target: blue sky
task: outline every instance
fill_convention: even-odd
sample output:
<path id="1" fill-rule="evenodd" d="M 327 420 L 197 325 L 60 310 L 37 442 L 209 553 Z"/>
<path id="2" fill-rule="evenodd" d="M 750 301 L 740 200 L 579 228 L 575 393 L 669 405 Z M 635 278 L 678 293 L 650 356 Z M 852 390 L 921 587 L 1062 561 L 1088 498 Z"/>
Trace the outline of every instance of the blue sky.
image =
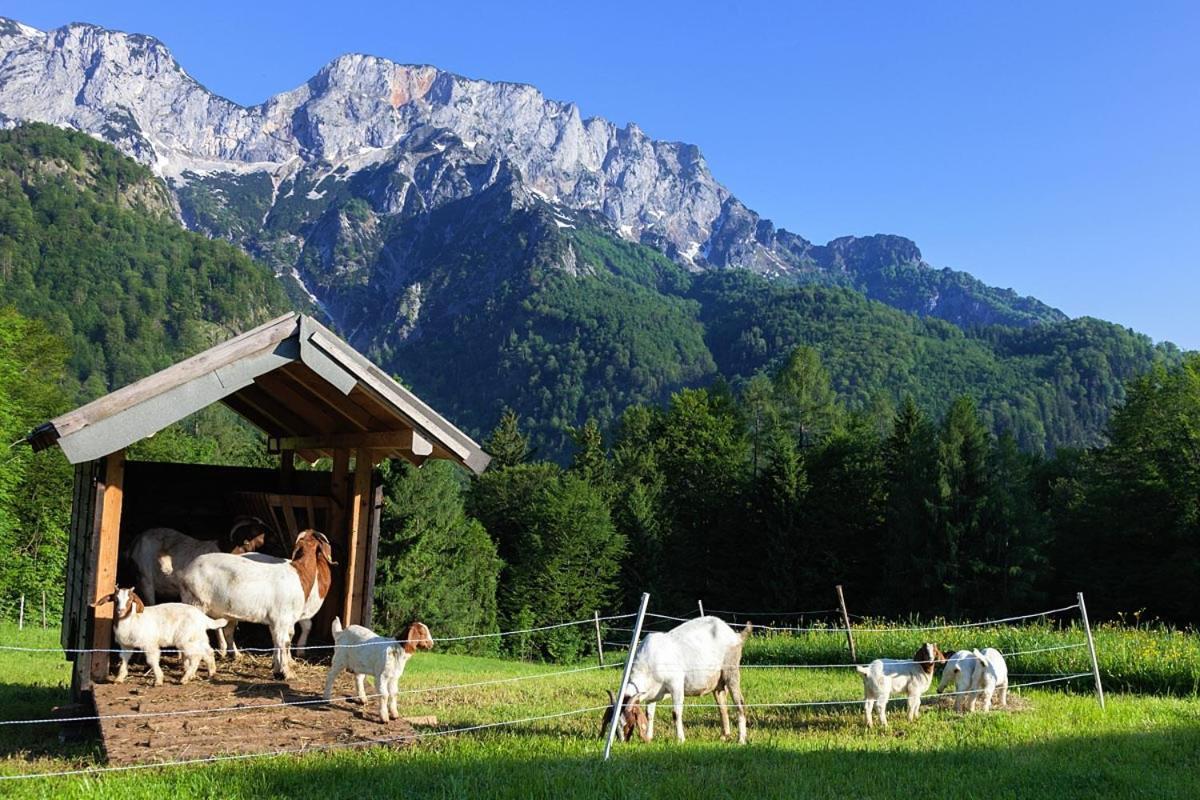
<path id="1" fill-rule="evenodd" d="M 382 3 L 210 2 L 186 4 L 7 0 L 2 13 L 44 29 L 76 19 L 154 35 L 164 41 L 191 75 L 221 95 L 249 105 L 301 83 L 334 56 L 350 50 L 380 55 L 405 63 L 428 63 L 469 76 L 535 84 L 550 97 L 578 102 L 584 114 L 637 122 L 650 136 L 698 143 L 715 175 L 751 207 L 789 229 L 817 242 L 845 234 L 897 233 L 914 238 L 931 264 L 967 270 L 990 283 L 1034 295 L 1070 313 L 1109 319 L 1190 348 L 1200 348 L 1200 146 L 1200 4 L 1164 2 L 915 3 L 817 2 L 791 4 L 626 2 L 556 3 Z"/>

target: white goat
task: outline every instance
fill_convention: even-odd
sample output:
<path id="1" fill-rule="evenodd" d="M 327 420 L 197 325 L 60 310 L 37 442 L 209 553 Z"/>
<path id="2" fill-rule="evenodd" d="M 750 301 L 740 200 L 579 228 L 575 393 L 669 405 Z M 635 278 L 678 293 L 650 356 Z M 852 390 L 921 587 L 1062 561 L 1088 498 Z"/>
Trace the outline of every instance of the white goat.
<path id="1" fill-rule="evenodd" d="M 919 716 L 920 697 L 931 685 L 936 665 L 945 663 L 946 659 L 935 643 L 925 643 L 910 660 L 877 659 L 866 666 L 856 666 L 856 670 L 863 676 L 864 685 L 866 722 L 869 728 L 873 725 L 873 708 L 877 710 L 881 725 L 887 726 L 886 706 L 892 694 L 904 691 L 907 697 L 908 720 L 913 721 Z"/>
<path id="2" fill-rule="evenodd" d="M 382 722 L 388 723 L 390 710 L 391 718 L 398 718 L 397 701 L 397 685 L 408 661 L 417 649 L 431 650 L 434 643 L 427 626 L 420 622 L 411 623 L 402 640 L 382 638 L 364 626 L 352 625 L 343 630 L 340 618 L 335 617 L 332 626 L 335 649 L 325 686 L 324 699 L 330 701 L 335 680 L 344 669 L 355 675 L 358 700 L 366 706 L 365 678 L 370 676 L 380 700 L 379 713 Z"/>
<path id="3" fill-rule="evenodd" d="M 999 691 L 998 703 L 1000 707 L 1006 707 L 1009 681 L 1006 662 L 1002 654 L 994 648 L 986 648 L 982 652 L 977 649 L 972 651 L 980 666 L 975 671 L 972 687 L 977 694 L 972 696 L 971 703 L 972 711 L 978 696 L 982 697 L 984 713 L 990 711 L 994 694 Z"/>
<path id="4" fill-rule="evenodd" d="M 184 600 L 210 614 L 219 614 L 230 619 L 265 624 L 270 630 L 274 646 L 273 671 L 278 679 L 290 679 L 292 674 L 290 640 L 297 621 L 305 616 L 309 597 L 315 588 L 322 603 L 328 591 L 331 579 L 332 552 L 326 535 L 310 529 L 297 536 L 291 561 L 266 564 L 232 554 L 212 553 L 198 556 L 177 577 Z"/>
<path id="5" fill-rule="evenodd" d="M 174 597 L 180 596 L 177 580 L 174 576 L 201 554 L 222 552 L 221 542 L 214 540 L 199 540 L 171 528 L 160 527 L 147 530 L 138 535 L 126 554 L 134 562 L 138 575 L 136 586 L 141 596 L 152 606 L 157 602 L 159 594 Z M 237 554 L 250 552 L 262 546 L 266 537 L 266 527 L 256 518 L 238 518 L 229 532 L 229 541 L 235 544 L 231 552 Z"/>
<path id="6" fill-rule="evenodd" d="M 983 664 L 970 650 L 958 650 L 947 659 L 937 691 L 939 694 L 952 686 L 955 692 L 954 703 L 955 710 L 959 713 L 965 713 L 966 709 L 974 710 L 974 691 L 972 687 L 976 670 Z"/>
<path id="7" fill-rule="evenodd" d="M 207 630 L 219 629 L 227 623 L 225 619 L 212 619 L 193 606 L 181 603 L 168 603 L 147 607 L 133 588 L 120 588 L 95 602 L 93 607 L 111 601 L 115 602 L 114 636 L 121 649 L 121 664 L 115 682 L 120 683 L 127 679 L 128 663 L 135 650 L 142 650 L 154 675 L 154 686 L 161 686 L 164 680 L 160 662 L 161 648 L 177 648 L 183 656 L 184 671 L 179 684 L 185 684 L 195 676 L 202 660 L 206 664 L 209 678 L 216 672 L 214 655 L 207 636 Z"/>
<path id="8" fill-rule="evenodd" d="M 295 649 L 304 650 L 312 626 L 312 619 L 321 608 L 324 596 L 321 591 L 319 582 L 314 582 L 306 601 L 302 616 L 297 622 L 299 633 L 294 643 Z M 228 647 L 232 649 L 232 657 L 236 660 L 240 655 L 234 637 L 238 624 L 238 620 L 230 620 L 228 624 L 222 631 L 218 631 L 218 652 L 224 658 Z M 288 563 L 289 559 L 258 552 L 244 552 L 241 557 L 265 564 L 277 564 Z"/>
<path id="9" fill-rule="evenodd" d="M 606 712 L 605 725 L 609 722 L 613 713 L 620 713 L 626 723 L 621 738 L 628 737 L 631 727 L 636 726 L 643 741 L 652 741 L 657 701 L 671 694 L 676 737 L 682 743 L 685 739 L 682 718 L 684 697 L 713 693 L 720 710 L 723 739 L 731 734 L 726 695 L 731 692 L 738 714 L 738 742 L 746 743 L 746 723 L 745 706 L 740 686 L 740 662 L 743 646 L 752 629 L 748 623 L 740 635 L 721 619 L 710 615 L 687 621 L 669 631 L 650 633 L 643 639 L 636 652 L 631 669 L 629 683 L 619 709 L 615 701 Z M 637 706 L 639 702 L 647 703 L 645 716 Z"/>

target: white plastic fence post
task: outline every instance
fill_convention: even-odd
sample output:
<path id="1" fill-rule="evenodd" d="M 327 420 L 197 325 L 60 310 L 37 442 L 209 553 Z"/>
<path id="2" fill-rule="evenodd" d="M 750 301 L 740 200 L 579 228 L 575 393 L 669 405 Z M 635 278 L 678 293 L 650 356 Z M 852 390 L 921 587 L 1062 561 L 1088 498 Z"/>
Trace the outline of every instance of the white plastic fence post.
<path id="1" fill-rule="evenodd" d="M 19 630 L 23 630 L 24 622 L 25 600 L 25 596 L 23 593 L 20 598 L 19 623 Z"/>
<path id="2" fill-rule="evenodd" d="M 629 649 L 619 688 L 604 751 L 604 760 L 609 760 L 613 743 L 620 721 L 620 711 L 629 679 L 634 656 L 636 651 L 648 603 L 650 597 L 649 593 L 643 593 L 631 640 Z"/>
<path id="3" fill-rule="evenodd" d="M 702 617 L 705 616 L 704 606 L 702 600 L 698 600 L 699 615 Z"/>
<path id="4" fill-rule="evenodd" d="M 1105 709 L 1105 701 L 1093 637 L 1088 618 L 1083 593 L 1079 591 L 1077 598 L 1083 625 L 1085 630 L 1092 668 L 1097 698 L 1102 709 Z"/>
<path id="5" fill-rule="evenodd" d="M 597 653 L 600 667 L 604 666 L 604 656 L 598 610 L 594 612 L 594 619 L 595 633 L 597 645 Z"/>
<path id="6" fill-rule="evenodd" d="M 41 616 L 42 628 L 45 629 L 46 627 L 46 594 L 45 590 L 42 590 L 42 612 Z"/>

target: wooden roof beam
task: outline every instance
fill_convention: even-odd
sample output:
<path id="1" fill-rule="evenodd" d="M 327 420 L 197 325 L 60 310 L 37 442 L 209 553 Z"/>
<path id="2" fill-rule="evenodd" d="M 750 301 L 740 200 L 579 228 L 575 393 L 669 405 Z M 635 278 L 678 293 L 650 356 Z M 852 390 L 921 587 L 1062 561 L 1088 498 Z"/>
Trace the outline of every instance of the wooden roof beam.
<path id="1" fill-rule="evenodd" d="M 269 437 L 267 446 L 272 453 L 288 449 L 299 450 L 317 449 L 324 450 L 347 448 L 374 450 L 399 451 L 422 459 L 433 454 L 434 445 L 412 429 L 395 431 L 331 434 L 311 436 Z"/>

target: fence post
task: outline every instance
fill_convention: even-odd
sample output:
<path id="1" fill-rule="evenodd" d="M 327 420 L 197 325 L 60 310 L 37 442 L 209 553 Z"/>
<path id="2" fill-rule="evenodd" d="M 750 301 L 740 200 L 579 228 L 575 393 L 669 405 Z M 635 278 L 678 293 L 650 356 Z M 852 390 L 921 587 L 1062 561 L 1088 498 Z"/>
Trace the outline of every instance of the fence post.
<path id="1" fill-rule="evenodd" d="M 46 594 L 45 590 L 42 590 L 42 628 L 45 629 L 46 627 Z"/>
<path id="2" fill-rule="evenodd" d="M 702 600 L 698 600 L 699 615 L 702 617 L 705 616 L 704 606 Z"/>
<path id="3" fill-rule="evenodd" d="M 853 662 L 857 662 L 856 647 L 850 625 L 850 621 L 844 597 L 842 584 L 835 586 L 843 621 L 847 636 L 851 660 Z"/>
<path id="4" fill-rule="evenodd" d="M 1096 652 L 1093 637 L 1088 618 L 1083 593 L 1078 591 L 1077 598 L 1082 620 L 1086 635 L 1092 666 L 1096 695 L 1102 710 L 1105 709 L 1105 702 Z"/>
<path id="5" fill-rule="evenodd" d="M 595 636 L 596 636 L 598 660 L 599 660 L 599 666 L 603 667 L 604 663 L 603 642 L 602 642 L 599 618 L 598 611 L 594 611 Z"/>
<path id="6" fill-rule="evenodd" d="M 604 751 L 604 761 L 609 760 L 612 746 L 620 721 L 620 711 L 629 679 L 632 665 L 650 596 L 649 593 L 643 593 L 641 599 L 638 613 L 631 639 L 630 646 L 618 691 Z"/>
<path id="7" fill-rule="evenodd" d="M 24 623 L 25 601 L 25 596 L 23 593 L 20 598 L 19 623 L 19 630 L 23 630 Z"/>

